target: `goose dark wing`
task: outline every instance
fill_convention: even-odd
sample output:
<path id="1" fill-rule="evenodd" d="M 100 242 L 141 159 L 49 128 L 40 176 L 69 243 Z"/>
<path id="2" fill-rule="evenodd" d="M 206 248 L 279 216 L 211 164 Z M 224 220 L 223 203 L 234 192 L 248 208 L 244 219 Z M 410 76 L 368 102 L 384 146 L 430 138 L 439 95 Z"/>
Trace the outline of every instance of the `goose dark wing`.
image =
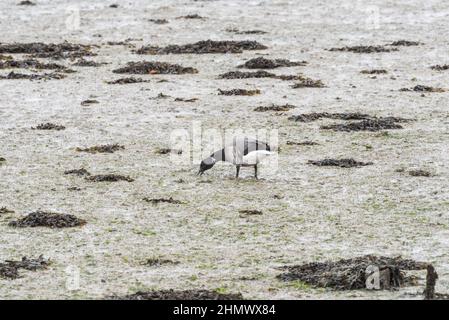
<path id="1" fill-rule="evenodd" d="M 255 139 L 248 138 L 244 140 L 244 150 L 243 154 L 244 156 L 253 151 L 262 150 L 271 151 L 270 148 L 270 146 L 266 143 L 262 141 Z"/>

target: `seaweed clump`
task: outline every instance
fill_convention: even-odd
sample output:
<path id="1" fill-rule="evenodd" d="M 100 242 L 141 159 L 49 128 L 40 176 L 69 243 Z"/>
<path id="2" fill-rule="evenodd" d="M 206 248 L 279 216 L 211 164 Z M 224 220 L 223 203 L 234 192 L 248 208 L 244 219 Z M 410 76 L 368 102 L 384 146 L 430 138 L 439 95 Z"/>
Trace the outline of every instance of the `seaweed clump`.
<path id="1" fill-rule="evenodd" d="M 82 168 L 81 169 L 77 169 L 67 170 L 63 173 L 66 175 L 70 175 L 83 176 L 87 176 L 91 175 L 86 169 Z"/>
<path id="2" fill-rule="evenodd" d="M 86 177 L 85 179 L 92 182 L 116 182 L 121 181 L 132 182 L 135 180 L 134 179 L 128 176 L 113 174 L 101 174 L 97 175 L 94 175 Z"/>
<path id="3" fill-rule="evenodd" d="M 411 170 L 408 172 L 410 176 L 419 177 L 430 177 L 432 176 L 431 172 L 425 170 L 419 169 L 417 170 Z"/>
<path id="4" fill-rule="evenodd" d="M 73 66 L 90 67 L 98 67 L 105 64 L 107 63 L 102 63 L 91 60 L 87 60 L 82 58 L 79 58 L 73 65 Z"/>
<path id="5" fill-rule="evenodd" d="M 161 25 L 163 24 L 167 24 L 170 22 L 166 19 L 148 19 L 148 21 L 153 22 L 155 24 Z"/>
<path id="6" fill-rule="evenodd" d="M 0 69 L 10 69 L 15 68 L 28 69 L 32 68 L 41 70 L 45 69 L 52 70 L 65 70 L 66 68 L 65 66 L 55 63 L 43 63 L 37 60 L 33 59 L 18 60 L 8 59 L 4 59 L 3 62 L 0 58 Z"/>
<path id="7" fill-rule="evenodd" d="M 443 64 L 445 65 L 435 65 L 430 67 L 432 70 L 441 71 L 449 70 L 449 65 L 447 64 Z"/>
<path id="8" fill-rule="evenodd" d="M 308 146 L 319 145 L 319 143 L 313 141 L 309 141 L 308 140 L 300 142 L 291 141 L 287 141 L 286 143 L 287 145 L 291 145 Z"/>
<path id="9" fill-rule="evenodd" d="M 289 117 L 289 120 L 304 122 L 309 122 L 324 118 L 344 120 L 361 120 L 363 121 L 344 123 L 340 123 L 321 126 L 321 129 L 339 131 L 377 131 L 389 129 L 402 129 L 403 127 L 397 123 L 411 121 L 408 119 L 397 117 L 377 117 L 366 114 L 356 112 L 354 113 L 333 113 L 323 112 L 321 113 L 316 113 L 302 114 Z"/>
<path id="10" fill-rule="evenodd" d="M 250 30 L 240 30 L 236 28 L 227 28 L 225 31 L 236 34 L 241 35 L 254 35 L 267 34 L 267 32 L 263 30 L 256 29 Z"/>
<path id="11" fill-rule="evenodd" d="M 17 5 L 22 6 L 33 6 L 37 5 L 33 2 L 29 0 L 22 0 L 24 1 L 20 1 Z"/>
<path id="12" fill-rule="evenodd" d="M 142 200 L 146 202 L 151 203 L 154 205 L 156 205 L 160 203 L 180 204 L 184 204 L 183 203 L 182 201 L 173 199 L 172 197 L 168 198 L 150 198 L 146 197 L 142 199 Z"/>
<path id="13" fill-rule="evenodd" d="M 108 81 L 105 83 L 110 84 L 121 84 L 119 85 L 128 84 L 141 83 L 150 82 L 149 80 L 145 80 L 141 78 L 130 77 L 126 77 L 124 78 L 120 78 L 116 80 Z"/>
<path id="14" fill-rule="evenodd" d="M 224 90 L 218 89 L 219 93 L 219 95 L 231 96 L 236 95 L 247 96 L 251 96 L 260 94 L 262 92 L 258 89 L 251 90 L 243 89 L 238 89 Z"/>
<path id="15" fill-rule="evenodd" d="M 169 153 L 180 155 L 182 154 L 182 150 L 177 149 L 165 148 L 157 148 L 155 151 L 156 154 L 162 154 L 160 155 L 171 154 Z"/>
<path id="16" fill-rule="evenodd" d="M 368 46 L 362 45 L 358 45 L 360 46 L 347 46 L 339 48 L 332 48 L 328 50 L 331 51 L 341 51 L 345 52 L 362 53 L 382 53 L 387 52 L 398 51 L 398 49 L 396 48 L 389 48 L 384 46 L 378 45 L 372 45 Z"/>
<path id="17" fill-rule="evenodd" d="M 267 106 L 260 106 L 255 108 L 254 111 L 259 112 L 266 112 L 270 111 L 281 112 L 285 112 L 290 110 L 296 108 L 296 106 L 288 104 L 281 105 L 277 105 L 274 104 Z"/>
<path id="18" fill-rule="evenodd" d="M 4 262 L 0 263 L 0 278 L 7 279 L 16 279 L 20 277 L 19 270 L 23 269 L 31 271 L 42 270 L 47 269 L 51 263 L 49 259 L 44 259 L 42 255 L 36 259 L 24 257 L 19 261 L 14 261 L 8 260 Z"/>
<path id="19" fill-rule="evenodd" d="M 239 293 L 235 294 L 231 293 L 220 293 L 216 291 L 208 290 L 186 290 L 180 291 L 169 289 L 171 290 L 166 290 L 152 291 L 144 292 L 140 291 L 133 294 L 122 296 L 112 296 L 107 299 L 120 300 L 243 300 L 243 296 Z"/>
<path id="20" fill-rule="evenodd" d="M 269 59 L 262 57 L 256 57 L 258 58 L 254 58 L 247 61 L 243 64 L 238 66 L 239 68 L 256 69 L 273 69 L 281 67 L 305 66 L 308 63 L 305 61 L 300 61 L 296 62 L 285 59 Z"/>
<path id="21" fill-rule="evenodd" d="M 391 43 L 390 46 L 416 46 L 421 45 L 421 43 L 417 41 L 399 40 Z"/>
<path id="22" fill-rule="evenodd" d="M 88 99 L 81 102 L 82 107 L 83 106 L 88 106 L 94 104 L 98 104 L 99 102 L 98 100 L 92 99 Z"/>
<path id="23" fill-rule="evenodd" d="M 203 20 L 207 19 L 197 14 L 187 14 L 189 15 L 180 16 L 175 19 L 184 19 L 191 20 L 194 19 Z"/>
<path id="24" fill-rule="evenodd" d="M 72 58 L 77 58 L 85 56 L 91 56 L 96 55 L 91 51 L 92 47 L 88 45 L 73 44 L 66 41 L 57 45 L 52 43 L 48 44 L 44 43 L 20 43 L 4 44 L 0 44 L 0 53 L 19 54 L 28 54 L 33 57 L 42 58 L 63 59 Z"/>
<path id="25" fill-rule="evenodd" d="M 93 147 L 83 148 L 76 148 L 76 151 L 81 152 L 85 152 L 94 154 L 97 153 L 113 153 L 116 151 L 125 149 L 125 147 L 121 145 L 117 144 L 106 144 L 108 145 L 91 146 Z"/>
<path id="26" fill-rule="evenodd" d="M 357 161 L 351 158 L 345 159 L 333 159 L 327 158 L 323 160 L 309 160 L 308 163 L 313 165 L 320 166 L 335 166 L 343 168 L 359 167 L 364 166 L 371 165 L 374 163 L 372 162 L 365 162 Z"/>
<path id="27" fill-rule="evenodd" d="M 373 285 L 377 285 L 369 282 L 370 278 L 374 270 L 379 270 L 379 287 L 375 289 L 388 289 L 401 287 L 413 283 L 412 279 L 406 277 L 403 271 L 408 270 L 425 270 L 429 264 L 398 257 L 392 258 L 379 256 L 368 255 L 349 259 L 344 259 L 334 262 L 314 262 L 301 265 L 283 267 L 287 272 L 277 276 L 278 279 L 284 281 L 301 281 L 314 287 L 329 288 L 336 290 L 354 290 L 367 288 L 367 282 Z"/>
<path id="28" fill-rule="evenodd" d="M 321 126 L 321 129 L 327 130 L 342 131 L 348 132 L 353 131 L 376 131 L 392 129 L 403 129 L 403 126 L 398 124 L 392 119 L 387 119 L 389 118 L 384 119 L 380 118 L 381 119 L 368 119 L 357 122 L 352 122 L 340 124 L 334 124 Z"/>
<path id="29" fill-rule="evenodd" d="M 321 88 L 325 87 L 324 83 L 320 80 L 316 80 L 309 78 L 300 76 L 298 79 L 293 79 L 296 80 L 300 80 L 300 81 L 292 85 L 292 88 L 296 89 L 299 88 Z"/>
<path id="30" fill-rule="evenodd" d="M 167 259 L 155 258 L 148 258 L 150 259 L 146 259 L 142 264 L 148 266 L 154 267 L 158 267 L 164 265 L 175 265 L 179 264 L 179 261 L 175 261 Z"/>
<path id="31" fill-rule="evenodd" d="M 163 62 L 154 62 L 142 61 L 140 62 L 128 62 L 126 66 L 124 67 L 113 70 L 114 73 L 122 74 L 126 73 L 131 74 L 192 74 L 199 73 L 197 69 L 189 67 L 184 67 L 180 65 L 176 64 L 171 64 Z"/>
<path id="32" fill-rule="evenodd" d="M 7 80 L 54 80 L 52 79 L 59 80 L 64 79 L 66 76 L 62 74 L 58 73 L 33 74 L 14 73 L 16 72 L 11 72 L 5 76 L 0 76 L 0 79 Z"/>
<path id="33" fill-rule="evenodd" d="M 55 131 L 65 130 L 66 128 L 65 126 L 61 125 L 59 125 L 51 123 L 42 123 L 35 127 L 32 127 L 33 130 L 57 130 Z"/>
<path id="34" fill-rule="evenodd" d="M 155 55 L 164 54 L 200 54 L 223 53 L 241 53 L 246 50 L 260 50 L 267 49 L 267 47 L 255 41 L 243 40 L 245 41 L 222 41 L 206 40 L 190 44 L 180 45 L 169 45 L 165 47 L 149 46 L 144 46 L 136 51 L 137 54 L 151 54 Z"/>
<path id="35" fill-rule="evenodd" d="M 359 73 L 364 74 L 371 74 L 369 75 L 378 74 L 387 74 L 387 71 L 383 69 L 373 69 L 369 70 L 363 70 Z"/>
<path id="36" fill-rule="evenodd" d="M 241 209 L 243 210 L 239 210 L 239 213 L 243 216 L 258 215 L 262 215 L 263 213 L 262 211 L 253 209 Z"/>
<path id="37" fill-rule="evenodd" d="M 25 227 L 41 227 L 60 228 L 64 228 L 80 226 L 87 224 L 85 220 L 77 218 L 76 216 L 69 214 L 64 214 L 56 213 L 41 211 L 40 210 L 29 214 L 25 217 L 16 221 L 11 221 L 8 225 L 12 227 L 24 228 Z"/>
<path id="38" fill-rule="evenodd" d="M 285 80 L 303 80 L 304 78 L 303 76 L 299 75 L 277 75 L 266 71 L 260 70 L 258 71 L 252 72 L 232 71 L 219 75 L 220 80 L 221 79 L 237 79 L 260 78 L 271 78 Z"/>
<path id="39" fill-rule="evenodd" d="M 415 87 L 411 88 L 403 88 L 398 91 L 402 91 L 405 92 L 411 91 L 420 92 L 437 92 L 439 93 L 448 91 L 446 89 L 433 87 L 429 86 L 421 85 L 416 85 Z"/>
<path id="40" fill-rule="evenodd" d="M 276 76 L 275 74 L 264 71 L 248 72 L 235 71 L 232 71 L 219 75 L 220 80 L 221 79 L 239 79 L 258 78 L 275 78 Z"/>
<path id="41" fill-rule="evenodd" d="M 367 114 L 364 114 L 356 112 L 348 113 L 332 113 L 324 112 L 318 113 L 312 112 L 314 113 L 303 114 L 292 116 L 288 119 L 291 120 L 302 122 L 310 122 L 321 119 L 322 118 L 337 119 L 344 120 L 360 120 L 369 119 L 372 117 Z"/>

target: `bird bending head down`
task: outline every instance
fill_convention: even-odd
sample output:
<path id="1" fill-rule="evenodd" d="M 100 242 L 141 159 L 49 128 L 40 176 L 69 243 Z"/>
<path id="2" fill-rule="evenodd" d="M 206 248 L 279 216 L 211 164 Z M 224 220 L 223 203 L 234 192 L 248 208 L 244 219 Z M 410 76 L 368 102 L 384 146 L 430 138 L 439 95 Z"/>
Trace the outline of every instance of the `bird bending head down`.
<path id="1" fill-rule="evenodd" d="M 210 169 L 215 165 L 216 161 L 216 159 L 211 156 L 203 160 L 200 165 L 200 168 L 197 175 L 202 175 L 205 171 Z"/>

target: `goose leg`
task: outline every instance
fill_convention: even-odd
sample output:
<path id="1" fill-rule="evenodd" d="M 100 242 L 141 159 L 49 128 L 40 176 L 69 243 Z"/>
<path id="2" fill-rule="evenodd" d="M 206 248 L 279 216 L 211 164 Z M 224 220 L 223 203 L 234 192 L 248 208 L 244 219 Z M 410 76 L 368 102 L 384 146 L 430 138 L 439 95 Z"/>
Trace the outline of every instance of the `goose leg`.
<path id="1" fill-rule="evenodd" d="M 255 172 L 255 178 L 258 179 L 257 172 L 257 165 L 254 166 Z"/>
<path id="2" fill-rule="evenodd" d="M 240 178 L 239 177 L 240 165 L 236 165 L 236 179 Z"/>

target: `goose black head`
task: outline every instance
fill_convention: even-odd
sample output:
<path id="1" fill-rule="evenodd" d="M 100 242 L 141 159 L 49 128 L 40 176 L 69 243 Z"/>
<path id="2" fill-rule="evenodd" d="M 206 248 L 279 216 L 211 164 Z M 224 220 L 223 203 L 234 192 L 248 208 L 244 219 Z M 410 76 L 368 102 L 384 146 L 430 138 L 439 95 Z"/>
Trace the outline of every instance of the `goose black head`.
<path id="1" fill-rule="evenodd" d="M 199 171 L 197 175 L 201 175 L 207 170 L 211 169 L 214 165 L 216 163 L 216 159 L 212 157 L 208 157 L 201 162 Z"/>

